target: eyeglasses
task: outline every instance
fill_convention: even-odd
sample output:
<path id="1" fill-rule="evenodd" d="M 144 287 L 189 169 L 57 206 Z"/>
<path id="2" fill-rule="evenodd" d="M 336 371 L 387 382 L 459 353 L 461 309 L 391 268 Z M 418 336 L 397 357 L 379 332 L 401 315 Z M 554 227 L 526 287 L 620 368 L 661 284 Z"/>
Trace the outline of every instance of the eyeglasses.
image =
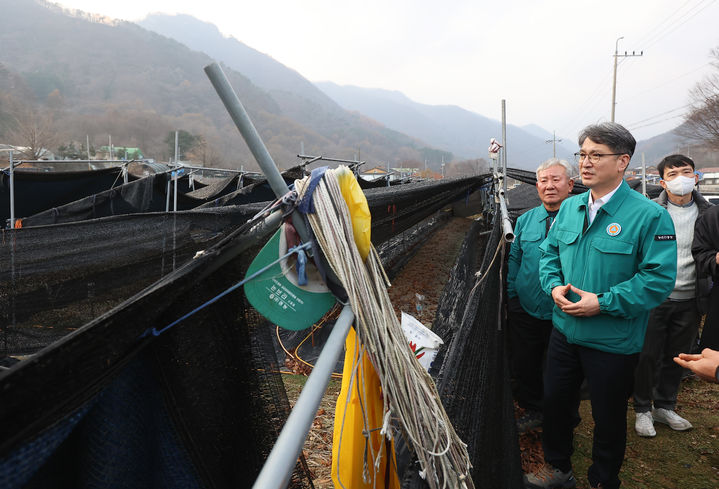
<path id="1" fill-rule="evenodd" d="M 613 153 L 607 154 L 593 153 L 589 154 L 581 152 L 577 152 L 579 153 L 574 153 L 575 161 L 579 163 L 583 162 L 588 157 L 589 161 L 593 164 L 597 164 L 602 157 L 609 156 L 618 156 L 626 153 Z"/>

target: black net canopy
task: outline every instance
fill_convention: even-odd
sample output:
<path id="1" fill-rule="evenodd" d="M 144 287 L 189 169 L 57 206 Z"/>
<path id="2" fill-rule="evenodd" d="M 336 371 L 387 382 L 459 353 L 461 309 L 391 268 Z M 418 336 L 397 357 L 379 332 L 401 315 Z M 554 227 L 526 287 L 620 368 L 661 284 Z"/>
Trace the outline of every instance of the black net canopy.
<path id="1" fill-rule="evenodd" d="M 1 230 L 0 250 L 0 488 L 117 488 L 249 487 L 255 479 L 287 417 L 289 407 L 273 342 L 274 328 L 249 305 L 241 288 L 220 296 L 244 277 L 251 261 L 280 223 L 279 217 L 250 220 L 269 203 L 258 200 L 233 206 L 237 186 L 219 197 L 210 190 L 193 209 L 175 212 L 121 211 L 121 206 L 107 204 L 101 215 L 76 213 L 78 218 L 55 224 L 30 225 L 30 215 L 22 228 Z M 446 205 L 460 202 L 487 182 L 487 175 L 439 182 L 400 185 L 366 192 L 373 217 L 373 241 L 377 246 L 435 216 Z M 291 482 L 291 487 L 312 487 L 310 473 L 300 458 Z M 128 202 L 132 193 L 142 200 L 150 191 L 119 193 Z"/>

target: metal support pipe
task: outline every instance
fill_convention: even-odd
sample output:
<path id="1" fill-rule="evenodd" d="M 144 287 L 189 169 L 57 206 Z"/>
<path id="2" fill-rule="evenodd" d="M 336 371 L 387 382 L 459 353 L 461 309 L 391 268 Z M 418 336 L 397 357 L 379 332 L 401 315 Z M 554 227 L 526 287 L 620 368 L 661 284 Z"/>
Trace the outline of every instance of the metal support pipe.
<path id="1" fill-rule="evenodd" d="M 170 179 L 168 179 L 166 189 L 166 212 L 169 212 L 170 200 L 171 185 L 172 177 L 172 173 L 170 173 Z"/>
<path id="2" fill-rule="evenodd" d="M 15 214 L 14 191 L 14 170 L 13 151 L 10 151 L 9 156 L 9 161 L 10 171 L 9 175 L 10 209 L 10 227 L 12 230 L 15 226 Z"/>
<path id="3" fill-rule="evenodd" d="M 325 391 L 335 365 L 336 365 L 354 316 L 350 307 L 345 305 L 303 389 L 253 487 L 260 489 L 274 489 L 286 487 Z M 239 99 L 218 64 L 214 63 L 205 67 L 205 71 L 210 80 L 251 151 L 276 196 L 281 199 L 289 190 L 286 184 Z M 308 243 L 310 235 L 299 213 L 292 212 L 293 224 L 303 241 Z M 332 272 L 329 280 L 339 282 Z"/>
<path id="4" fill-rule="evenodd" d="M 212 84 L 259 165 L 275 195 L 280 198 L 289 192 L 289 189 L 240 100 L 232 88 L 225 74 L 217 63 L 213 63 L 203 68 Z M 304 242 L 309 242 L 309 233 L 302 218 L 296 213 L 292 213 L 292 219 L 293 225 Z"/>
<path id="5" fill-rule="evenodd" d="M 304 160 L 317 160 L 317 159 L 325 161 L 344 163 L 351 164 L 357 164 L 366 163 L 356 159 L 352 160 L 327 157 L 323 156 L 314 156 L 302 154 L 298 154 L 297 157 Z"/>
<path id="6" fill-rule="evenodd" d="M 506 177 L 507 171 L 507 151 L 508 143 L 507 145 L 506 126 L 506 102 L 503 98 L 501 102 L 502 120 L 502 142 L 503 146 L 502 150 L 502 173 L 504 177 L 503 184 L 503 190 L 506 195 L 507 189 L 507 181 Z"/>
<path id="7" fill-rule="evenodd" d="M 642 152 L 642 194 L 647 197 L 646 186 L 646 169 L 645 158 L 645 154 L 646 153 Z"/>
<path id="8" fill-rule="evenodd" d="M 502 190 L 499 194 L 500 207 L 504 237 L 505 241 L 509 243 L 513 242 L 515 238 L 511 222 L 506 205 L 504 193 Z"/>
<path id="9" fill-rule="evenodd" d="M 19 160 L 15 160 L 15 166 L 19 166 L 23 164 L 41 164 L 49 166 L 76 164 L 83 164 L 87 163 L 89 165 L 95 164 L 118 163 L 120 166 L 127 165 L 134 162 L 142 162 L 142 160 L 65 160 L 26 160 L 23 159 Z M 10 169 L 8 168 L 2 168 L 2 172 Z"/>
<path id="10" fill-rule="evenodd" d="M 515 237 L 506 204 L 505 197 L 506 192 L 503 186 L 503 181 L 506 180 L 506 176 L 496 171 L 494 173 L 494 181 L 495 203 L 499 204 L 500 214 L 502 221 L 505 242 L 510 243 L 514 241 Z"/>
<path id="11" fill-rule="evenodd" d="M 278 169 L 244 107 L 232 88 L 225 74 L 217 63 L 213 63 L 203 68 L 212 84 L 259 165 L 273 191 L 278 198 L 286 194 L 289 190 Z"/>
<path id="12" fill-rule="evenodd" d="M 299 397 L 259 475 L 254 484 L 252 489 L 279 489 L 287 486 L 306 437 L 310 429 L 322 397 L 325 393 L 330 376 L 337 362 L 354 317 L 350 306 L 345 306 L 341 312 L 325 345 Z"/>
<path id="13" fill-rule="evenodd" d="M 174 186 L 173 207 L 173 212 L 177 212 L 178 187 L 179 174 L 179 170 L 172 173 L 174 181 Z"/>

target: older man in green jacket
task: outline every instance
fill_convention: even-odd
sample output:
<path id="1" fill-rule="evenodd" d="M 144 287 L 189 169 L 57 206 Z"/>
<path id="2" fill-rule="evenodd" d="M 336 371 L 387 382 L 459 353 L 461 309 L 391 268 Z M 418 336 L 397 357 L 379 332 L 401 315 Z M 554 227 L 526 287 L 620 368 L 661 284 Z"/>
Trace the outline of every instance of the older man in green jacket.
<path id="1" fill-rule="evenodd" d="M 575 487 L 575 481 L 571 466 L 574 428 L 578 422 L 579 389 L 583 378 L 587 379 L 595 424 L 592 459 L 588 474 L 591 487 L 614 489 L 620 486 L 619 474 L 626 446 L 626 417 L 628 400 L 633 388 L 633 372 L 642 348 L 649 312 L 666 298 L 673 288 L 676 276 L 676 238 L 672 221 L 666 210 L 630 188 L 622 178 L 637 144 L 631 134 L 619 124 L 606 123 L 586 127 L 579 136 L 580 152 L 576 154 L 583 183 L 590 188 L 588 192 L 568 199 L 563 203 L 553 226 L 541 247 L 540 280 L 543 288 L 554 300 L 553 329 L 548 348 L 545 378 L 543 445 L 546 464 L 539 472 L 527 475 L 527 488 Z"/>
<path id="2" fill-rule="evenodd" d="M 518 431 L 523 432 L 539 427 L 542 423 L 542 412 L 544 357 L 552 327 L 551 319 L 554 302 L 541 288 L 539 277 L 540 244 L 544 241 L 563 201 L 569 196 L 573 186 L 574 169 L 567 161 L 551 158 L 539 166 L 536 171 L 537 181 L 536 185 L 541 204 L 527 211 L 518 218 L 514 229 L 515 237 L 509 252 L 507 279 L 508 305 L 508 335 L 512 373 L 515 381 L 514 396 L 524 413 L 517 421 Z"/>

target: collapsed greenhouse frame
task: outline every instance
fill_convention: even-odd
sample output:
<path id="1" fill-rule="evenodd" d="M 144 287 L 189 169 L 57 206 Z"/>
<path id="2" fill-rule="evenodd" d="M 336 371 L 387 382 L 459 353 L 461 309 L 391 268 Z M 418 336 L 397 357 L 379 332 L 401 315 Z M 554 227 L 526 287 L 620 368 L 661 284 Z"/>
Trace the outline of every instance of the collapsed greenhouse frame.
<path id="1" fill-rule="evenodd" d="M 262 206 L 247 204 L 233 208 L 209 208 L 166 215 L 162 213 L 103 217 L 94 221 L 3 231 L 3 243 L 14 261 L 25 237 L 72 228 L 68 235 L 82 228 L 108 226 L 107 236 L 117 236 L 129 221 L 142 222 L 145 230 L 159 219 L 165 222 L 166 232 L 155 240 L 167 243 L 168 236 L 177 239 L 179 227 L 192 237 L 197 221 L 211 218 L 217 222 L 202 234 L 206 241 L 187 248 L 173 246 L 161 259 L 175 263 L 190 259 L 183 266 L 162 267 L 162 277 L 115 307 L 0 374 L 0 386 L 11 401 L 2 405 L 3 430 L 0 449 L 0 474 L 6 481 L 15 482 L 25 477 L 23 485 L 46 481 L 50 470 L 45 468 L 68 456 L 47 454 L 45 467 L 30 474 L 17 469 L 33 450 L 47 450 L 48 436 L 62 445 L 68 443 L 68 422 L 74 427 L 87 421 L 86 414 L 104 402 L 108 387 L 117 390 L 116 381 L 126 376 L 125 368 L 141 378 L 143 367 L 162 371 L 166 364 L 157 365 L 157 358 L 178 360 L 179 356 L 158 343 L 171 341 L 184 352 L 202 336 L 190 335 L 191 339 L 140 338 L 153 321 L 168 321 L 178 315 L 177 304 L 203 303 L 192 295 L 200 290 L 198 284 L 217 273 L 223 274 L 241 249 L 252 249 L 275 228 L 273 224 L 256 225 L 250 234 L 247 222 Z M 446 348 L 435 363 L 434 372 L 443 400 L 460 432 L 472 445 L 476 479 L 502 487 L 518 487 L 521 481 L 508 382 L 502 360 L 501 297 L 491 296 L 501 290 L 501 261 L 494 259 L 503 242 L 499 226 L 500 220 L 496 218 L 487 253 L 477 247 L 478 225 L 465 242 L 462 266 L 453 275 L 453 307 L 445 309 L 442 316 Z M 482 187 L 488 189 L 493 175 L 480 176 L 431 184 L 416 184 L 388 192 L 384 189 L 367 191 L 373 218 L 373 234 L 379 243 L 432 215 L 445 206 Z M 485 398 L 467 402 L 467 385 L 458 386 L 457 371 L 467 372 L 467 361 L 488 370 L 477 378 L 492 379 L 481 389 Z M 185 474 L 174 482 L 175 487 L 192 487 L 198 481 L 209 487 L 223 487 L 232 480 L 211 474 L 212 467 L 205 467 L 192 476 Z M 474 268 L 482 256 L 482 276 L 491 277 L 475 288 Z M 405 480 L 405 487 L 420 487 L 423 483 L 416 472 Z M 223 278 L 222 285 L 227 285 L 241 275 L 242 265 L 233 267 L 233 276 Z M 200 454 L 174 448 L 179 459 L 188 460 Z M 492 304 L 496 311 L 477 314 L 479 304 Z M 202 294 L 205 298 L 223 289 L 218 282 Z M 8 312 L 19 303 L 13 294 L 7 294 Z M 465 338 L 480 331 L 485 341 L 469 342 Z M 171 311 L 153 311 L 161 304 L 175 304 Z M 485 199 L 495 217 L 499 212 L 492 199 Z M 182 415 L 175 412 L 167 415 L 175 424 Z M 218 229 L 233 228 L 233 232 L 221 237 Z M 295 476 L 292 483 L 302 488 L 302 476 Z M 465 418 L 468 408 L 483 412 Z M 503 407 L 500 413 L 492 413 L 498 400 Z M 500 462 L 486 463 L 488 457 L 501 457 Z M 167 332 L 167 338 L 183 335 L 174 331 Z M 87 290 L 87 299 L 92 299 L 97 292 Z M 498 321 L 487 323 L 484 318 L 495 316 Z M 103 344 L 108 334 L 114 339 L 110 344 Z M 133 357 L 141 357 L 140 366 L 134 364 Z M 242 315 L 252 315 L 245 304 Z M 52 370 L 64 364 L 66 368 L 60 372 Z M 151 316 L 137 322 L 137 315 Z M 198 251 L 202 252 L 195 259 L 189 257 Z M 15 268 L 10 281 L 17 280 Z M 268 440 L 265 432 L 257 438 Z M 119 326 L 134 322 L 131 328 Z M 206 317 L 198 324 L 208 324 Z M 165 419 L 164 426 L 173 424 Z M 51 392 L 44 390 L 49 383 Z"/>

